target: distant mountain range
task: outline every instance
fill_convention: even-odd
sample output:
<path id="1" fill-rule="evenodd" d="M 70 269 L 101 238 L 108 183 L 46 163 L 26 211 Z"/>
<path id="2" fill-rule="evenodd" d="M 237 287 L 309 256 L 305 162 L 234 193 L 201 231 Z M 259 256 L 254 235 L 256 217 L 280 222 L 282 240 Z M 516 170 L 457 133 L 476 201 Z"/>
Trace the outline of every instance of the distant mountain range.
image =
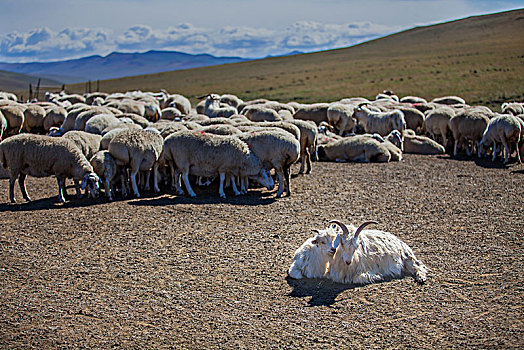
<path id="1" fill-rule="evenodd" d="M 0 70 L 24 74 L 40 78 L 46 78 L 68 84 L 88 81 L 103 80 L 138 75 L 150 74 L 185 69 L 240 62 L 250 60 L 242 57 L 217 57 L 207 54 L 199 54 L 195 55 L 173 51 L 152 51 L 142 53 L 124 53 L 114 52 L 104 57 L 97 55 L 76 59 L 62 61 L 48 62 L 14 63 L 0 63 Z"/>

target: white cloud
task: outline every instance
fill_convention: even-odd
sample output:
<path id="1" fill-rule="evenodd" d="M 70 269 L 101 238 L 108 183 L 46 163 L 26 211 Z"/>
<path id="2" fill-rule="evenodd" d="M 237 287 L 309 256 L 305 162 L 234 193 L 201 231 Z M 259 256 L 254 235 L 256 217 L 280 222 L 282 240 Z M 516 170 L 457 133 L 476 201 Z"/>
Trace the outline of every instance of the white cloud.
<path id="1" fill-rule="evenodd" d="M 57 32 L 47 28 L 39 28 L 27 33 L 12 32 L 0 39 L 0 61 L 39 61 L 75 58 L 95 54 L 106 54 L 112 51 L 131 52 L 153 50 L 170 50 L 191 53 L 206 53 L 222 56 L 262 57 L 269 54 L 273 55 L 284 54 L 293 50 L 314 51 L 347 46 L 387 34 L 400 29 L 366 22 L 339 24 L 323 24 L 312 21 L 299 21 L 283 29 L 254 28 L 243 26 L 228 26 L 218 30 L 210 28 L 196 27 L 188 23 L 184 23 L 164 29 L 156 29 L 146 25 L 135 25 L 119 35 L 114 35 L 109 31 L 102 29 L 78 28 L 67 28 Z"/>

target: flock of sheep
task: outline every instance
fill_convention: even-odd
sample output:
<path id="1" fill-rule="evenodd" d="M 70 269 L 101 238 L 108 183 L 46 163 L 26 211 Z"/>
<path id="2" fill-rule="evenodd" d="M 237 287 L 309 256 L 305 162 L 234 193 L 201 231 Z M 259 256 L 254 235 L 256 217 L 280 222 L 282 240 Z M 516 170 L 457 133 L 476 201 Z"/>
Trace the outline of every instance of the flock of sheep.
<path id="1" fill-rule="evenodd" d="M 244 102 L 236 96 L 211 94 L 201 97 L 202 101 L 193 108 L 186 97 L 176 94 L 133 91 L 124 93 L 55 94 L 47 93 L 45 102 L 21 103 L 14 94 L 0 91 L 0 162 L 9 174 L 9 199 L 15 203 L 14 186 L 17 179 L 23 198 L 30 202 L 25 186 L 26 175 L 37 177 L 57 176 L 59 202 L 66 201 L 66 179 L 73 179 L 78 197 L 85 188 L 87 196 L 98 197 L 102 183 L 106 198 L 113 200 L 118 193 L 125 198 L 132 192 L 135 197 L 140 197 L 139 189 L 161 191 L 159 184 L 163 182 L 181 195 L 197 196 L 192 186 L 208 184 L 218 177 L 220 198 L 226 196 L 225 189 L 229 186 L 235 195 L 245 194 L 254 181 L 271 191 L 278 182 L 277 197 L 291 194 L 290 166 L 300 160 L 300 173 L 311 173 L 311 159 L 330 161 L 386 162 L 402 160 L 402 153 L 443 154 L 448 148 L 455 156 L 461 151 L 481 157 L 491 153 L 493 161 L 502 153 L 505 164 L 513 154 L 520 164 L 524 143 L 524 105 L 520 103 L 503 103 L 500 114 L 482 106 L 469 106 L 461 97 L 449 96 L 427 101 L 419 97 L 407 96 L 400 99 L 390 91 L 379 94 L 374 101 L 359 97 L 348 98 L 332 103 L 301 104 L 296 102 L 284 103 L 262 99 Z M 410 247 L 391 233 L 377 230 L 363 230 L 371 221 L 356 228 L 335 220 L 327 229 L 319 230 L 297 250 L 288 274 L 293 278 L 328 278 L 340 283 L 367 284 L 411 274 L 419 284 L 426 281 L 427 268 L 415 256 Z"/>
<path id="2" fill-rule="evenodd" d="M 67 178 L 74 179 L 78 197 L 84 188 L 89 196 L 98 196 L 101 183 L 108 199 L 113 200 L 118 192 L 125 198 L 131 191 L 135 197 L 140 197 L 139 188 L 160 192 L 159 182 L 169 183 L 181 195 L 186 191 L 190 197 L 197 196 L 192 187 L 219 178 L 219 197 L 226 197 L 225 188 L 230 187 L 235 195 L 245 194 L 253 181 L 272 191 L 278 179 L 277 197 L 291 194 L 290 168 L 297 160 L 301 162 L 300 173 L 311 172 L 311 160 L 377 162 L 401 161 L 403 153 L 441 154 L 452 147 L 454 156 L 463 149 L 468 155 L 484 156 L 490 152 L 494 161 L 501 152 L 507 164 L 514 151 L 519 162 L 524 139 L 524 108 L 522 103 L 504 103 L 499 114 L 483 106 L 469 106 L 461 97 L 449 96 L 427 101 L 420 97 L 408 96 L 399 99 L 392 91 L 384 91 L 372 101 L 361 97 L 347 98 L 331 103 L 300 104 L 295 102 L 284 103 L 262 99 L 243 102 L 238 96 L 210 94 L 201 97 L 202 101 L 193 108 L 187 97 L 177 94 L 132 91 L 124 93 L 55 94 L 46 93 L 46 102 L 21 103 L 13 93 L 0 92 L 0 162 L 8 171 L 10 179 L 9 201 L 15 202 L 14 185 L 17 178 L 24 199 L 29 200 L 24 182 L 27 175 L 41 177 L 53 175 L 57 177 L 60 203 L 65 201 L 65 182 Z"/>

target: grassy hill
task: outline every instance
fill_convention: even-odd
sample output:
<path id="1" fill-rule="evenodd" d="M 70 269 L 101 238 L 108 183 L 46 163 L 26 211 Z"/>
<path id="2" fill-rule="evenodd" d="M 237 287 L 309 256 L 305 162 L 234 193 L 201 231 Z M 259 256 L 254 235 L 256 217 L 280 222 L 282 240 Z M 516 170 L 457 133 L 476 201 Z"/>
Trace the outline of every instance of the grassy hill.
<path id="1" fill-rule="evenodd" d="M 236 94 L 245 99 L 263 97 L 284 101 L 296 100 L 302 102 L 331 101 L 350 96 L 374 97 L 380 90 L 391 89 L 401 96 L 416 95 L 428 98 L 451 94 L 463 96 L 469 103 L 497 106 L 506 99 L 524 100 L 524 9 L 482 16 L 477 16 L 440 24 L 415 28 L 349 48 L 286 57 L 282 57 L 202 68 L 115 79 L 101 82 L 101 90 L 110 92 L 137 89 L 148 91 L 157 91 L 162 88 L 189 96 L 195 96 L 211 92 Z M 68 88 L 84 92 L 84 84 L 79 84 Z"/>
<path id="2" fill-rule="evenodd" d="M 28 88 L 29 90 L 29 83 L 36 87 L 38 81 L 38 77 L 33 76 L 20 73 L 17 73 L 0 70 L 0 91 L 13 91 L 18 92 L 19 96 L 23 96 L 27 99 L 29 95 Z M 62 84 L 60 82 L 50 79 L 41 79 L 41 86 L 59 86 Z"/>

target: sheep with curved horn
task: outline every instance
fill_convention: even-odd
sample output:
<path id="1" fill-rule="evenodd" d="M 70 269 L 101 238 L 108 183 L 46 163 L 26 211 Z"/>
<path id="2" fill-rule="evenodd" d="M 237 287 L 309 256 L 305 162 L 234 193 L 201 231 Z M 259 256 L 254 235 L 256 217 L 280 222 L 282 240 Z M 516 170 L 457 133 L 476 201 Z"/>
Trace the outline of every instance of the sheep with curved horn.
<path id="1" fill-rule="evenodd" d="M 359 284 L 375 283 L 394 278 L 401 278 L 407 275 L 413 276 L 418 283 L 422 284 L 426 281 L 427 267 L 416 258 L 411 248 L 397 237 L 389 232 L 377 230 L 363 230 L 366 226 L 377 223 L 373 221 L 366 221 L 357 228 L 351 225 L 348 227 L 338 219 L 329 221 L 339 226 L 342 231 L 335 239 L 333 244 L 336 251 L 328 268 L 327 277 L 338 283 Z"/>

